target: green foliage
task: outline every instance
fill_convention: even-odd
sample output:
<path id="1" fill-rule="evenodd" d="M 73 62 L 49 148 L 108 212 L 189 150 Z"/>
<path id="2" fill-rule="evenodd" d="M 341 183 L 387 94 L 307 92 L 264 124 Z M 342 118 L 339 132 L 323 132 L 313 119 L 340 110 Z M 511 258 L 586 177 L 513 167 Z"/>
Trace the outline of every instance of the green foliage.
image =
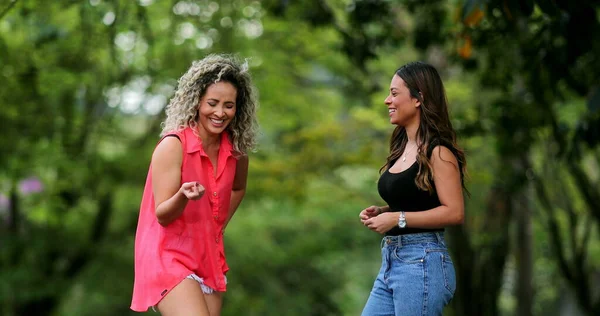
<path id="1" fill-rule="evenodd" d="M 122 0 L 56 1 L 19 0 L 0 5 L 0 116 L 2 135 L 0 141 L 0 312 L 4 315 L 128 315 L 133 276 L 133 241 L 142 188 L 163 117 L 161 110 L 169 100 L 180 76 L 194 60 L 212 52 L 235 52 L 248 60 L 260 97 L 259 119 L 262 131 L 259 151 L 251 154 L 248 194 L 225 234 L 229 284 L 223 315 L 359 315 L 379 266 L 379 237 L 360 225 L 357 213 L 366 206 L 383 203 L 376 192 L 377 172 L 387 155 L 391 131 L 384 102 L 393 70 L 410 60 L 425 59 L 441 71 L 451 106 L 452 121 L 468 159 L 470 198 L 466 200 L 467 216 L 464 227 L 447 231 L 459 277 L 459 289 L 448 315 L 513 315 L 522 303 L 517 290 L 519 266 L 515 254 L 522 244 L 515 238 L 516 212 L 532 211 L 533 314 L 544 315 L 560 307 L 560 292 L 573 289 L 581 310 L 592 315 L 598 306 L 591 277 L 597 273 L 600 256 L 598 240 L 599 202 L 598 103 L 598 6 L 587 0 L 576 5 L 561 1 L 315 1 L 126 1 Z M 27 179 L 40 180 L 42 189 L 27 189 Z"/>

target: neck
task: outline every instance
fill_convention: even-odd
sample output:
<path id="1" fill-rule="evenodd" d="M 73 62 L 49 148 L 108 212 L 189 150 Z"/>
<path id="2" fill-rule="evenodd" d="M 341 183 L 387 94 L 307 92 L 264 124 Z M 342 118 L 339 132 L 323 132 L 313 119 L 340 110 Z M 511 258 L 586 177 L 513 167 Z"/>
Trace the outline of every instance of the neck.
<path id="1" fill-rule="evenodd" d="M 221 138 L 221 134 L 211 134 L 207 132 L 198 124 L 197 131 L 200 138 L 202 142 L 202 145 L 205 150 L 209 148 L 219 147 L 220 145 Z"/>
<path id="2" fill-rule="evenodd" d="M 407 145 L 410 144 L 416 144 L 417 142 L 416 135 L 417 137 L 417 131 L 419 127 L 419 122 L 417 121 L 405 126 L 405 129 L 408 140 Z"/>

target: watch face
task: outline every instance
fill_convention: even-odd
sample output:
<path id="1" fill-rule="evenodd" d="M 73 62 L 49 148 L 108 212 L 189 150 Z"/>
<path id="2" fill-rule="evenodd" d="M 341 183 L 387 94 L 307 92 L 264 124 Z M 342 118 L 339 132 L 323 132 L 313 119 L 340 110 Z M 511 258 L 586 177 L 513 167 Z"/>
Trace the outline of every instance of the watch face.
<path id="1" fill-rule="evenodd" d="M 398 220 L 398 224 L 399 228 L 405 228 L 406 226 L 406 221 L 404 212 L 402 212 L 401 211 L 400 216 Z"/>

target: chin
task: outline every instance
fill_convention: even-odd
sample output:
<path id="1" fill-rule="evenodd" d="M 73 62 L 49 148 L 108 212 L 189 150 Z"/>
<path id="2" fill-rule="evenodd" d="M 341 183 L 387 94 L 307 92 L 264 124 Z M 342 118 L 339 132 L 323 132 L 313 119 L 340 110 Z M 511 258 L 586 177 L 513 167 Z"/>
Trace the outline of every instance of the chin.
<path id="1" fill-rule="evenodd" d="M 225 128 L 212 128 L 207 131 L 211 134 L 217 135 L 222 133 L 227 129 Z"/>
<path id="2" fill-rule="evenodd" d="M 402 125 L 401 123 L 398 119 L 392 118 L 390 120 L 390 124 L 395 125 Z"/>
<path id="3" fill-rule="evenodd" d="M 408 126 L 413 121 L 411 118 L 407 117 L 393 117 L 391 118 L 390 119 L 390 123 L 397 126 L 404 127 Z"/>

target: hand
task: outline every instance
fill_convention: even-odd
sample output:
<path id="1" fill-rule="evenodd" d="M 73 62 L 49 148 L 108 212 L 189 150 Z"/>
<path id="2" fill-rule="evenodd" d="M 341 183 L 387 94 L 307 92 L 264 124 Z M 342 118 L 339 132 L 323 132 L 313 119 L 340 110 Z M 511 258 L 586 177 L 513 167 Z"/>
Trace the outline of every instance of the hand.
<path id="1" fill-rule="evenodd" d="M 396 226 L 398 222 L 399 216 L 399 212 L 386 212 L 388 213 L 383 213 L 379 215 L 368 219 L 363 224 L 373 231 L 381 234 L 385 233 Z"/>
<path id="2" fill-rule="evenodd" d="M 197 182 L 185 182 L 187 183 L 183 183 L 179 191 L 180 192 L 186 196 L 189 200 L 197 200 L 201 198 L 204 194 L 205 193 L 205 189 L 202 185 Z"/>
<path id="3" fill-rule="evenodd" d="M 365 209 L 362 210 L 359 215 L 360 218 L 362 223 L 364 224 L 366 220 L 367 220 L 378 215 L 382 213 L 382 208 L 377 206 L 370 206 Z"/>

